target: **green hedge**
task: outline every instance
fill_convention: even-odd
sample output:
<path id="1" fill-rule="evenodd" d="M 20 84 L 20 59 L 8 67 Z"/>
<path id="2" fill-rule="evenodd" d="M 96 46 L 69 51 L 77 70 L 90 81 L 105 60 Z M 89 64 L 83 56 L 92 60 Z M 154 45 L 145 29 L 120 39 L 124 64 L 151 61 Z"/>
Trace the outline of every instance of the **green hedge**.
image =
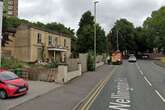
<path id="1" fill-rule="evenodd" d="M 93 52 L 88 52 L 88 59 L 87 63 L 88 71 L 94 71 L 94 57 Z"/>
<path id="2" fill-rule="evenodd" d="M 58 66 L 58 62 L 56 61 L 54 61 L 46 66 L 49 68 L 57 68 Z"/>
<path id="3" fill-rule="evenodd" d="M 12 58 L 7 58 L 9 59 L 5 58 L 2 58 L 2 66 L 1 64 L 2 68 L 14 69 L 18 68 L 22 68 L 23 66 L 23 64 L 17 60 Z"/>

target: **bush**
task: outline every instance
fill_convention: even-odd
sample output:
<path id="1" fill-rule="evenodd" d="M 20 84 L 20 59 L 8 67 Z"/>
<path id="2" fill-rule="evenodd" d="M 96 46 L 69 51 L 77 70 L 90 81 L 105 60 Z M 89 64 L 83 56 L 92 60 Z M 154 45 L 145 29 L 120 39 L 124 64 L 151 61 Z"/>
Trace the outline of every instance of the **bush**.
<path id="1" fill-rule="evenodd" d="M 54 61 L 46 66 L 49 68 L 57 68 L 58 66 L 58 62 L 56 61 Z"/>
<path id="2" fill-rule="evenodd" d="M 88 52 L 88 59 L 87 63 L 88 71 L 94 71 L 94 57 L 93 52 Z"/>
<path id="3" fill-rule="evenodd" d="M 9 59 L 2 58 L 2 67 L 5 68 L 11 69 L 22 68 L 23 67 L 23 63 L 22 63 L 17 60 L 13 58 L 7 58 Z"/>

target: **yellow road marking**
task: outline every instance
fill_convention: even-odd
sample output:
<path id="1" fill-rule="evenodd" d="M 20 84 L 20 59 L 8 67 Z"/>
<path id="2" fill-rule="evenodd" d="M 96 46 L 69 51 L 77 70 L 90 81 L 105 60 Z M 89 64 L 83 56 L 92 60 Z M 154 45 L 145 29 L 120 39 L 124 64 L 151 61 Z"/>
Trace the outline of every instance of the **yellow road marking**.
<path id="1" fill-rule="evenodd" d="M 109 74 L 108 77 L 105 78 L 105 80 L 101 81 L 98 83 L 98 87 L 94 89 L 89 93 L 92 94 L 85 104 L 83 106 L 81 109 L 82 110 L 88 110 L 91 106 L 97 97 L 105 86 L 108 82 L 115 71 L 116 71 L 117 67 L 115 67 L 112 71 L 111 73 L 113 74 Z"/>

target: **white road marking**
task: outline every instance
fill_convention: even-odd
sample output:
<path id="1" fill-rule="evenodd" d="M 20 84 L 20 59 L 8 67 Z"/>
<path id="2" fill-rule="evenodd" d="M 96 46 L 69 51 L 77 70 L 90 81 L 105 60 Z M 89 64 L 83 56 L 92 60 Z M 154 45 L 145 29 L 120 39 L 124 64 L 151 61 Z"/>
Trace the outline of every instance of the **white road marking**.
<path id="1" fill-rule="evenodd" d="M 141 70 L 139 65 L 136 63 L 136 65 L 141 75 L 144 75 L 143 71 Z"/>
<path id="2" fill-rule="evenodd" d="M 117 90 L 113 93 L 111 93 L 111 101 L 109 103 L 108 107 L 109 109 L 120 110 L 129 110 L 131 106 L 130 93 L 129 89 L 132 89 L 128 87 L 130 86 L 129 85 L 128 82 L 126 78 L 119 78 L 117 84 Z"/>
<path id="3" fill-rule="evenodd" d="M 163 102 L 165 102 L 165 98 L 156 90 L 155 91 L 159 97 L 160 97 Z"/>
<path id="4" fill-rule="evenodd" d="M 143 75 L 144 75 L 143 71 L 141 70 L 139 70 L 142 76 Z"/>
<path id="5" fill-rule="evenodd" d="M 140 70 L 140 66 L 136 63 L 136 65 L 138 69 L 139 70 Z"/>
<path id="6" fill-rule="evenodd" d="M 141 75 L 144 75 L 143 71 L 141 70 L 139 65 L 137 64 L 136 64 L 139 71 Z M 152 85 L 148 79 L 147 80 L 146 76 L 144 76 L 145 81 L 152 87 Z"/>
<path id="7" fill-rule="evenodd" d="M 152 86 L 152 85 L 148 79 L 144 76 L 144 78 L 149 85 Z"/>
<path id="8" fill-rule="evenodd" d="M 165 98 L 156 90 L 154 90 L 161 99 L 164 103 L 165 102 Z M 139 65 L 137 63 L 136 65 L 142 76 L 143 75 L 144 75 L 143 71 L 141 70 Z M 147 80 L 146 76 L 144 76 L 145 81 L 152 87 L 152 85 L 148 79 Z M 151 63 L 154 65 L 158 67 L 156 68 L 157 70 L 159 66 L 155 65 L 157 64 Z"/>

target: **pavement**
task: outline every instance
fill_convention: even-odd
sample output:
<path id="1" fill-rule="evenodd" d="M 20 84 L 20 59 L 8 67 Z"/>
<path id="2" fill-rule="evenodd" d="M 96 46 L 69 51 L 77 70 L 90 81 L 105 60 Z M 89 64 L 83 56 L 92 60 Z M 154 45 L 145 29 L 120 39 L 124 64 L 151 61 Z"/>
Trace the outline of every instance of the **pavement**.
<path id="1" fill-rule="evenodd" d="M 107 77 L 107 75 L 111 74 L 111 70 L 113 69 L 113 66 L 107 65 L 105 65 L 100 67 L 94 72 L 87 72 L 85 73 L 80 77 L 73 80 L 69 83 L 44 95 L 29 101 L 13 108 L 10 110 L 71 110 L 85 97 L 89 94 L 89 93 L 99 82 Z"/>
<path id="2" fill-rule="evenodd" d="M 32 100 L 35 98 L 39 97 L 57 88 L 62 86 L 62 85 L 54 83 L 45 82 L 37 81 L 28 81 L 29 85 L 29 90 L 27 94 L 26 95 L 14 98 L 10 98 L 5 100 L 0 100 L 0 110 L 8 110 L 14 107 L 27 102 L 27 101 Z"/>
<path id="3" fill-rule="evenodd" d="M 164 67 L 165 69 L 165 62 L 163 62 L 159 60 L 154 60 L 153 62 L 157 65 L 161 67 Z"/>
<path id="4" fill-rule="evenodd" d="M 165 81 L 165 68 L 160 67 L 156 65 L 151 61 L 142 61 L 142 60 L 135 63 L 130 63 L 126 61 L 124 61 L 123 65 L 120 65 L 111 78 L 104 87 L 100 93 L 96 97 L 92 104 L 89 108 L 89 110 L 165 110 L 165 85 L 164 87 Z"/>

